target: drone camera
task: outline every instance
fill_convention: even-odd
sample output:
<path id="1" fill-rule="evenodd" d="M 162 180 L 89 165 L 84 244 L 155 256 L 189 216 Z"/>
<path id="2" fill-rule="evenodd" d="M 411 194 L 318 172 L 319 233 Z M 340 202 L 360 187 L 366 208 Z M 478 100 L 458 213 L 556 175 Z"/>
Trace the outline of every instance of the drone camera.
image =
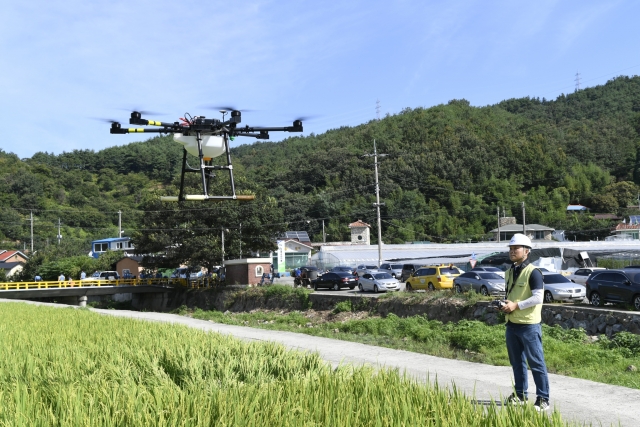
<path id="1" fill-rule="evenodd" d="M 260 132 L 258 137 L 257 135 L 257 139 L 263 139 L 268 140 L 269 138 L 269 136 L 268 131 L 263 130 L 261 131 Z"/>

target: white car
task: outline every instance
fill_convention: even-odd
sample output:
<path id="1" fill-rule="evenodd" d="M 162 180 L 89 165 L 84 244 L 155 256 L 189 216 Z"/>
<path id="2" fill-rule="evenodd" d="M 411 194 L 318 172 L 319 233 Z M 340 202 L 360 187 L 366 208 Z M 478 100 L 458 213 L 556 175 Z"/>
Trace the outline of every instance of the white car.
<path id="1" fill-rule="evenodd" d="M 96 271 L 90 276 L 89 276 L 82 280 L 94 281 L 105 280 L 117 280 L 121 279 L 117 271 Z"/>
<path id="2" fill-rule="evenodd" d="M 586 296 L 586 290 L 585 286 L 571 282 L 571 281 L 561 274 L 552 272 L 543 272 L 544 290 L 544 303 L 550 303 L 554 301 L 582 301 Z"/>
<path id="3" fill-rule="evenodd" d="M 606 268 L 596 267 L 590 267 L 586 268 L 582 268 L 577 270 L 570 275 L 566 276 L 570 281 L 586 286 L 586 282 L 589 277 L 593 272 L 601 270 L 606 270 Z"/>
<path id="4" fill-rule="evenodd" d="M 360 264 L 362 265 L 358 265 L 352 274 L 356 276 L 362 276 L 363 274 L 368 273 L 377 272 L 380 268 L 376 265 L 372 265 Z"/>
<path id="5" fill-rule="evenodd" d="M 359 277 L 358 283 L 358 287 L 361 292 L 372 291 L 376 293 L 382 291 L 398 291 L 400 288 L 400 282 L 389 273 L 385 272 L 366 272 Z"/>

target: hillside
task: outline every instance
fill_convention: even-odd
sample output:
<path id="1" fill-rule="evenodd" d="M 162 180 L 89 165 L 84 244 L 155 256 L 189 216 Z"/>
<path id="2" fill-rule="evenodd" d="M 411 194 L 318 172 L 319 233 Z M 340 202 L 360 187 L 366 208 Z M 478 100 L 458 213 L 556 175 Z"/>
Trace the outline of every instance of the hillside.
<path id="1" fill-rule="evenodd" d="M 521 217 L 521 203 L 525 202 L 527 223 L 539 223 L 576 232 L 577 239 L 607 236 L 609 224 L 582 218 L 567 218 L 565 210 L 568 203 L 579 203 L 591 207 L 593 212 L 616 212 L 624 215 L 628 203 L 636 203 L 640 178 L 638 151 L 640 144 L 640 77 L 620 77 L 600 86 L 589 88 L 551 100 L 532 98 L 511 99 L 492 106 L 474 107 L 463 99 L 428 108 L 405 109 L 398 114 L 357 126 L 331 130 L 323 134 L 290 138 L 280 142 L 258 142 L 237 147 L 232 152 L 238 188 L 255 192 L 259 197 L 254 206 L 185 204 L 191 211 L 157 203 L 157 196 L 166 192 L 174 194 L 182 156 L 180 147 L 167 136 L 99 151 L 84 150 L 56 155 L 41 152 L 23 161 L 12 154 L 0 150 L 0 239 L 3 247 L 30 245 L 30 214 L 34 215 L 34 239 L 36 248 L 55 243 L 59 219 L 64 242 L 80 249 L 89 239 L 116 235 L 120 210 L 124 232 L 151 246 L 165 243 L 172 238 L 165 233 L 181 224 L 183 229 L 236 229 L 245 220 L 245 232 L 229 233 L 230 242 L 242 239 L 243 250 L 269 247 L 269 238 L 286 229 L 305 229 L 320 240 L 323 220 L 329 240 L 347 239 L 349 222 L 360 219 L 375 225 L 373 158 L 362 155 L 372 153 L 375 139 L 379 153 L 387 154 L 379 159 L 380 194 L 382 199 L 383 241 L 390 243 L 419 240 L 452 241 L 487 238 L 486 232 L 496 226 L 496 211 L 499 206 L 507 216 Z M 217 247 L 217 242 L 208 242 L 203 247 Z M 230 243 L 228 251 L 240 251 L 235 246 Z"/>

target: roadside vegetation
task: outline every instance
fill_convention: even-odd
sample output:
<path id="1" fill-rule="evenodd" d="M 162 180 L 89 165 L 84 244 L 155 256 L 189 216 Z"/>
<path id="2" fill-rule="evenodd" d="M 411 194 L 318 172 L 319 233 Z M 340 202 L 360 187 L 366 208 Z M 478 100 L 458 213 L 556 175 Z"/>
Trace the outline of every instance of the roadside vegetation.
<path id="1" fill-rule="evenodd" d="M 566 426 L 559 413 L 539 414 L 531 406 L 502 408 L 495 405 L 479 405 L 456 390 L 442 389 L 407 378 L 395 371 L 346 366 L 334 369 L 315 354 L 295 352 L 273 343 L 247 343 L 225 336 L 180 326 L 102 316 L 86 310 L 40 307 L 19 303 L 2 303 L 0 310 L 0 425 L 51 426 L 105 426 L 110 425 L 145 426 L 278 426 L 282 425 L 319 426 L 403 426 L 408 425 L 455 426 Z"/>
<path id="2" fill-rule="evenodd" d="M 176 313 L 200 319 L 228 324 L 294 332 L 422 353 L 436 356 L 504 366 L 509 365 L 504 339 L 505 325 L 490 326 L 482 322 L 465 320 L 457 323 L 444 323 L 421 316 L 402 318 L 392 314 L 382 317 L 375 313 L 364 311 L 362 306 L 354 306 L 351 301 L 341 301 L 331 310 L 323 313 L 312 310 L 279 311 L 255 310 L 249 313 L 191 310 L 183 306 Z M 558 326 L 543 325 L 543 343 L 549 372 L 604 383 L 640 389 L 640 373 L 636 370 L 640 365 L 640 336 L 625 332 L 618 333 L 611 340 L 604 335 L 596 337 L 588 336 L 583 329 L 565 330 Z M 423 299 L 446 296 L 447 290 L 433 293 L 415 293 L 408 297 L 391 294 L 385 298 L 404 298 L 416 303 Z M 475 293 L 466 293 L 456 297 L 462 299 L 464 304 L 472 304 L 483 297 Z M 286 292 L 273 289 L 271 293 Z"/>

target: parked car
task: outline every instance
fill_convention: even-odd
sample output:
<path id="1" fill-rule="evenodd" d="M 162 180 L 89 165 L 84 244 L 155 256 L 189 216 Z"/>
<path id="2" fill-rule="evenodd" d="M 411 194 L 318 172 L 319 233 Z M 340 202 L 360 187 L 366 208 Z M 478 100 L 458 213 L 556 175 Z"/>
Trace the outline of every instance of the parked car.
<path id="1" fill-rule="evenodd" d="M 395 278 L 400 279 L 402 275 L 403 264 L 395 264 L 385 263 L 381 265 L 379 269 L 382 271 L 388 272 L 390 274 Z"/>
<path id="2" fill-rule="evenodd" d="M 356 276 L 360 276 L 365 273 L 368 272 L 372 272 L 380 270 L 378 269 L 380 268 L 376 265 L 370 264 L 362 264 L 357 266 L 353 273 Z"/>
<path id="3" fill-rule="evenodd" d="M 179 267 L 181 268 L 176 268 L 171 275 L 171 278 L 175 278 L 186 279 L 188 276 L 189 272 L 189 268 L 187 267 Z"/>
<path id="4" fill-rule="evenodd" d="M 355 270 L 354 269 L 353 267 L 345 266 L 335 266 L 328 271 L 333 272 L 346 272 L 351 273 Z"/>
<path id="5" fill-rule="evenodd" d="M 596 271 L 587 279 L 586 286 L 586 290 L 589 300 L 593 306 L 601 306 L 604 302 L 621 303 L 629 303 L 633 305 L 636 310 L 640 310 L 640 270 L 636 269 L 624 269 L 622 270 L 612 270 Z"/>
<path id="6" fill-rule="evenodd" d="M 320 277 L 321 273 L 316 266 L 304 266 L 300 268 L 300 277 L 294 279 L 294 287 L 301 286 L 311 286 L 313 281 Z"/>
<path id="7" fill-rule="evenodd" d="M 189 278 L 192 280 L 196 280 L 201 278 L 205 276 L 205 274 L 201 266 L 197 266 L 192 268 L 189 271 Z"/>
<path id="8" fill-rule="evenodd" d="M 474 272 L 490 272 L 496 274 L 504 279 L 505 277 L 505 272 L 502 270 L 496 267 L 482 266 L 478 266 L 473 268 L 469 271 Z"/>
<path id="9" fill-rule="evenodd" d="M 358 280 L 358 287 L 361 292 L 370 291 L 377 293 L 381 291 L 398 291 L 400 288 L 400 282 L 388 272 L 376 272 L 374 273 L 364 273 Z"/>
<path id="10" fill-rule="evenodd" d="M 435 290 L 438 289 L 448 289 L 453 288 L 453 279 L 462 273 L 454 266 L 427 266 L 420 268 L 413 274 L 409 277 L 406 283 L 406 291 L 421 289 Z"/>
<path id="11" fill-rule="evenodd" d="M 588 278 L 593 272 L 601 270 L 606 270 L 606 268 L 598 267 L 590 267 L 586 268 L 582 268 L 577 270 L 571 274 L 566 276 L 570 280 L 575 283 L 585 285 Z"/>
<path id="12" fill-rule="evenodd" d="M 320 288 L 329 288 L 337 291 L 345 288 L 354 289 L 358 283 L 358 278 L 351 273 L 341 272 L 328 272 L 311 281 L 312 286 L 314 290 L 318 290 Z"/>
<path id="13" fill-rule="evenodd" d="M 119 280 L 120 278 L 119 273 L 116 271 L 95 271 L 90 277 L 86 277 L 86 278 L 82 280 L 93 280 L 91 281 L 100 280 Z"/>
<path id="14" fill-rule="evenodd" d="M 505 279 L 499 275 L 493 272 L 477 271 L 474 269 L 469 272 L 464 273 L 454 278 L 453 281 L 454 287 L 457 293 L 467 292 L 465 291 L 473 290 L 485 296 L 492 295 L 496 295 L 505 296 Z"/>
<path id="15" fill-rule="evenodd" d="M 544 293 L 544 303 L 550 303 L 554 301 L 582 301 L 586 296 L 586 290 L 584 286 L 572 282 L 566 277 L 559 273 L 543 271 Z"/>
<path id="16" fill-rule="evenodd" d="M 417 271 L 421 266 L 420 264 L 403 264 L 401 274 L 400 281 L 405 282 L 411 275 Z"/>

